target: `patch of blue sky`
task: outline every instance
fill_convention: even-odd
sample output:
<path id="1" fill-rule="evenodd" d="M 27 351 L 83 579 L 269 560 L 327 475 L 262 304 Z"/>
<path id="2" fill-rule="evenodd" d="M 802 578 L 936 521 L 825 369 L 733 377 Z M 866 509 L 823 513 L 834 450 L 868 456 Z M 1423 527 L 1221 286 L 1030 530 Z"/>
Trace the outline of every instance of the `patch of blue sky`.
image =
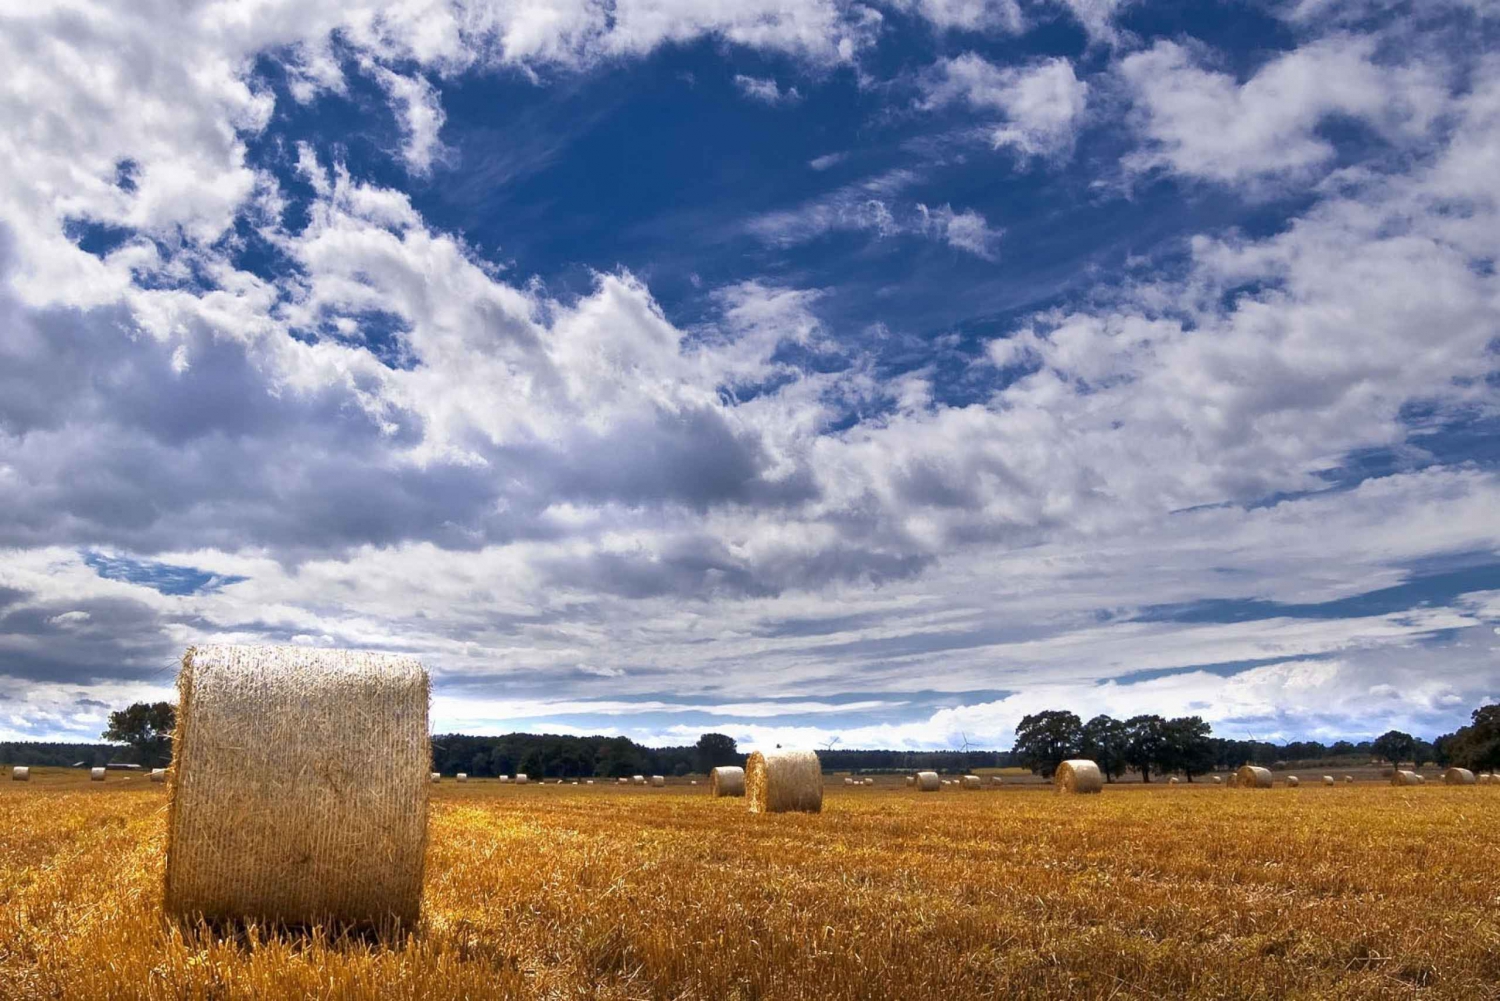
<path id="1" fill-rule="evenodd" d="M 92 568 L 102 578 L 135 584 L 151 588 L 163 594 L 181 596 L 212 591 L 248 579 L 241 576 L 221 576 L 197 568 L 111 555 L 91 551 L 82 553 L 84 563 Z"/>

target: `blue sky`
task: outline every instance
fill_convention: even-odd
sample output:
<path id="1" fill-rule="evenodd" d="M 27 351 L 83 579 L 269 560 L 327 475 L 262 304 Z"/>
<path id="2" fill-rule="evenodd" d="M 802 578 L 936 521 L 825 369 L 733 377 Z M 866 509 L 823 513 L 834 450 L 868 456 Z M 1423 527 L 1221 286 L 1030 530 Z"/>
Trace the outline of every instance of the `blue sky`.
<path id="1" fill-rule="evenodd" d="M 107 706 L 169 695 L 175 660 L 190 642 L 273 642 L 405 650 L 433 670 L 435 729 L 623 733 L 651 743 L 689 742 L 707 728 L 758 742 L 905 747 L 1008 746 L 1020 716 L 1039 709 L 1204 715 L 1221 735 L 1287 739 L 1451 730 L 1500 689 L 1500 12 L 1483 0 L 1245 0 L 1217 3 L 1098 0 L 839 0 L 217 3 L 40 5 L 1 15 L 0 186 L 0 738 L 94 738 Z"/>

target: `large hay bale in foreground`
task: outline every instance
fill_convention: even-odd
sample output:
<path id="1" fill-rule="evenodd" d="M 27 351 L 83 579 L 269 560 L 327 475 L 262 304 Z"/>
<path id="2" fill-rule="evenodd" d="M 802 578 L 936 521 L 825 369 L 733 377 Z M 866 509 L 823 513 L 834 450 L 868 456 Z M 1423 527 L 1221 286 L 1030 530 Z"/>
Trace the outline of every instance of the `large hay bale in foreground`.
<path id="1" fill-rule="evenodd" d="M 166 769 L 160 768 L 153 768 L 149 775 L 149 781 L 156 783 L 161 783 L 166 781 L 167 777 L 167 773 Z"/>
<path id="2" fill-rule="evenodd" d="M 745 794 L 750 813 L 806 812 L 816 813 L 822 811 L 823 787 L 821 767 L 815 751 L 776 749 L 751 753 L 745 769 Z"/>
<path id="3" fill-rule="evenodd" d="M 29 782 L 30 776 L 30 771 L 29 766 L 15 766 L 12 770 L 12 781 Z"/>
<path id="4" fill-rule="evenodd" d="M 1073 759 L 1061 762 L 1054 776 L 1054 787 L 1057 792 L 1078 794 L 1101 793 L 1104 783 L 1103 775 L 1096 763 L 1086 759 Z"/>
<path id="5" fill-rule="evenodd" d="M 90 780 L 100 782 L 104 781 L 106 777 L 106 769 L 102 767 L 92 767 L 90 770 Z"/>
<path id="6" fill-rule="evenodd" d="M 1392 786 L 1413 786 L 1418 784 L 1418 776 L 1413 772 L 1409 770 L 1395 769 L 1392 774 L 1391 779 Z"/>
<path id="7" fill-rule="evenodd" d="M 1474 774 L 1471 770 L 1459 767 L 1451 767 L 1443 772 L 1443 781 L 1449 785 L 1471 785 L 1476 784 L 1476 779 Z"/>
<path id="8" fill-rule="evenodd" d="M 711 792 L 712 797 L 740 797 L 745 795 L 745 772 L 743 768 L 736 766 L 720 766 L 712 769 L 710 774 Z"/>
<path id="9" fill-rule="evenodd" d="M 941 781 L 938 774 L 933 771 L 920 771 L 915 776 L 915 785 L 919 792 L 938 792 L 941 788 Z"/>
<path id="10" fill-rule="evenodd" d="M 975 775 L 964 775 L 961 780 L 962 788 L 966 790 L 981 790 L 983 784 L 979 776 Z"/>
<path id="11" fill-rule="evenodd" d="M 281 647 L 208 646 L 188 649 L 181 667 L 168 826 L 164 907 L 173 914 L 214 919 L 249 919 L 299 925 L 322 922 L 364 926 L 416 922 L 420 910 L 431 764 L 428 724 L 429 679 L 416 659 L 362 652 Z"/>
<path id="12" fill-rule="evenodd" d="M 1236 787 L 1243 788 L 1272 788 L 1274 783 L 1272 773 L 1268 769 L 1258 766 L 1244 765 L 1236 772 L 1235 781 Z"/>

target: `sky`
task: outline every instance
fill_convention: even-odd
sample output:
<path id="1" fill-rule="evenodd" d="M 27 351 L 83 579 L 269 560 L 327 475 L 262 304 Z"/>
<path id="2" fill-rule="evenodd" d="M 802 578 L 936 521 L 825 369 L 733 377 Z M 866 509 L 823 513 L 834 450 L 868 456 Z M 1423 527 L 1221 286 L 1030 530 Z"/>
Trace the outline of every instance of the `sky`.
<path id="1" fill-rule="evenodd" d="M 411 652 L 432 671 L 434 731 L 623 734 L 654 745 L 690 743 L 708 729 L 760 744 L 903 748 L 1008 747 L 1027 712 L 1201 714 L 1221 737 L 1279 740 L 1445 733 L 1500 693 L 1500 4 L 1492 0 L 395 0 L 39 0 L 0 8 L 0 739 L 96 739 L 111 708 L 171 696 L 178 658 L 194 642 L 281 643 Z"/>

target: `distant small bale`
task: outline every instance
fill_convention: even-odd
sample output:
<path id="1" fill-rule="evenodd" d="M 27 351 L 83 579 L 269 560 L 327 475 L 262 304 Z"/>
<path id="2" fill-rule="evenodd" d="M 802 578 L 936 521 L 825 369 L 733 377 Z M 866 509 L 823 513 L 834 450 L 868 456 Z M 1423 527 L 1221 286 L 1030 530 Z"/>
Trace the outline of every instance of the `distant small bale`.
<path id="1" fill-rule="evenodd" d="M 1451 767 L 1443 772 L 1443 781 L 1449 785 L 1471 785 L 1476 784 L 1476 777 L 1471 770 L 1459 767 Z"/>
<path id="2" fill-rule="evenodd" d="M 745 769 L 737 766 L 719 766 L 711 770 L 710 775 L 711 796 L 716 797 L 741 797 L 745 795 Z"/>
<path id="3" fill-rule="evenodd" d="M 1175 785 L 1179 784 L 1179 778 L 1175 776 L 1169 777 L 1168 784 L 1171 785 Z"/>
<path id="4" fill-rule="evenodd" d="M 1327 786 L 1331 786 L 1335 785 L 1335 781 L 1332 775 L 1325 775 L 1321 777 L 1323 785 Z"/>
<path id="5" fill-rule="evenodd" d="M 1391 778 L 1391 784 L 1394 786 L 1413 786 L 1419 784 L 1418 780 L 1420 776 L 1410 770 L 1394 769 Z"/>
<path id="6" fill-rule="evenodd" d="M 875 785 L 875 779 L 872 777 L 866 777 L 863 784 L 867 786 L 871 786 Z"/>
<path id="7" fill-rule="evenodd" d="M 1060 793 L 1078 794 L 1101 793 L 1104 784 L 1103 775 L 1096 763 L 1086 759 L 1073 759 L 1061 762 L 1054 776 L 1054 789 Z"/>
<path id="8" fill-rule="evenodd" d="M 1300 779 L 1295 775 L 1287 776 L 1286 785 L 1291 788 L 1297 788 L 1300 784 Z"/>
<path id="9" fill-rule="evenodd" d="M 514 777 L 514 784 L 521 785 L 529 784 L 529 776 L 524 773 L 517 773 Z"/>
<path id="10" fill-rule="evenodd" d="M 628 784 L 629 780 L 625 777 L 618 777 L 617 784 Z"/>
<path id="11" fill-rule="evenodd" d="M 1346 784 L 1351 784 L 1355 781 L 1352 776 L 1347 774 L 1343 776 L 1343 782 Z"/>
<path id="12" fill-rule="evenodd" d="M 1274 783 L 1271 771 L 1259 766 L 1243 765 L 1235 774 L 1235 786 L 1241 788 L 1272 788 Z"/>
<path id="13" fill-rule="evenodd" d="M 913 777 L 916 788 L 921 792 L 938 792 L 941 787 L 941 781 L 937 773 L 933 771 L 920 771 Z"/>
<path id="14" fill-rule="evenodd" d="M 591 785 L 595 784 L 595 779 L 588 779 L 584 781 L 586 785 Z"/>
<path id="15" fill-rule="evenodd" d="M 1417 772 L 1415 775 L 1416 783 L 1418 785 L 1424 785 L 1426 781 L 1426 776 Z"/>
<path id="16" fill-rule="evenodd" d="M 964 790 L 981 790 L 983 785 L 982 781 L 978 775 L 964 775 L 961 780 L 961 785 Z"/>
<path id="17" fill-rule="evenodd" d="M 952 780 L 946 779 L 942 779 L 942 786 L 949 786 L 953 785 Z"/>
<path id="18" fill-rule="evenodd" d="M 439 783 L 441 779 L 441 772 L 430 772 L 430 781 L 435 784 Z"/>
<path id="19" fill-rule="evenodd" d="M 904 779 L 905 786 L 912 787 L 916 785 L 916 776 L 912 775 L 907 775 Z"/>
<path id="20" fill-rule="evenodd" d="M 998 775 L 994 775 L 990 777 L 990 784 L 997 787 L 1002 785 L 1002 778 Z"/>
<path id="21" fill-rule="evenodd" d="M 497 781 L 503 784 L 508 784 L 511 780 L 509 775 L 505 774 L 500 774 L 502 775 L 497 776 Z"/>
<path id="22" fill-rule="evenodd" d="M 94 767 L 90 769 L 90 781 L 103 782 L 106 776 L 106 769 L 102 767 Z"/>
<path id="23" fill-rule="evenodd" d="M 854 783 L 854 779 L 847 776 L 843 778 L 843 784 L 852 786 Z"/>
<path id="24" fill-rule="evenodd" d="M 694 779 L 690 781 L 690 786 L 694 786 L 698 785 L 698 780 Z"/>
<path id="25" fill-rule="evenodd" d="M 661 775 L 653 775 L 650 780 L 650 784 L 654 787 L 665 787 L 665 778 Z"/>
<path id="26" fill-rule="evenodd" d="M 149 781 L 156 783 L 162 783 L 166 781 L 167 777 L 167 771 L 163 768 L 153 768 L 149 774 Z"/>
<path id="27" fill-rule="evenodd" d="M 745 796 L 751 813 L 805 812 L 814 813 L 822 812 L 823 784 L 821 766 L 816 753 L 810 750 L 779 749 L 758 751 L 749 756 L 745 771 Z"/>
<path id="28" fill-rule="evenodd" d="M 637 774 L 639 775 L 633 775 L 631 780 L 634 785 L 644 785 L 647 783 L 646 776 Z"/>
<path id="29" fill-rule="evenodd" d="M 429 679 L 426 670 L 413 658 L 344 650 L 263 646 L 202 646 L 187 650 L 178 679 L 179 705 L 173 743 L 165 875 L 165 909 L 178 917 L 370 926 L 415 923 L 420 912 L 432 760 L 428 727 Z"/>
<path id="30" fill-rule="evenodd" d="M 1217 785 L 1222 784 L 1223 780 L 1221 776 L 1215 775 L 1211 777 L 1212 783 Z"/>
<path id="31" fill-rule="evenodd" d="M 30 778 L 30 770 L 29 766 L 15 766 L 12 770 L 12 781 L 25 782 L 29 782 Z"/>
<path id="32" fill-rule="evenodd" d="M 463 783 L 468 781 L 468 777 L 467 773 L 462 772 L 458 772 L 455 777 L 455 780 L 458 782 Z"/>

